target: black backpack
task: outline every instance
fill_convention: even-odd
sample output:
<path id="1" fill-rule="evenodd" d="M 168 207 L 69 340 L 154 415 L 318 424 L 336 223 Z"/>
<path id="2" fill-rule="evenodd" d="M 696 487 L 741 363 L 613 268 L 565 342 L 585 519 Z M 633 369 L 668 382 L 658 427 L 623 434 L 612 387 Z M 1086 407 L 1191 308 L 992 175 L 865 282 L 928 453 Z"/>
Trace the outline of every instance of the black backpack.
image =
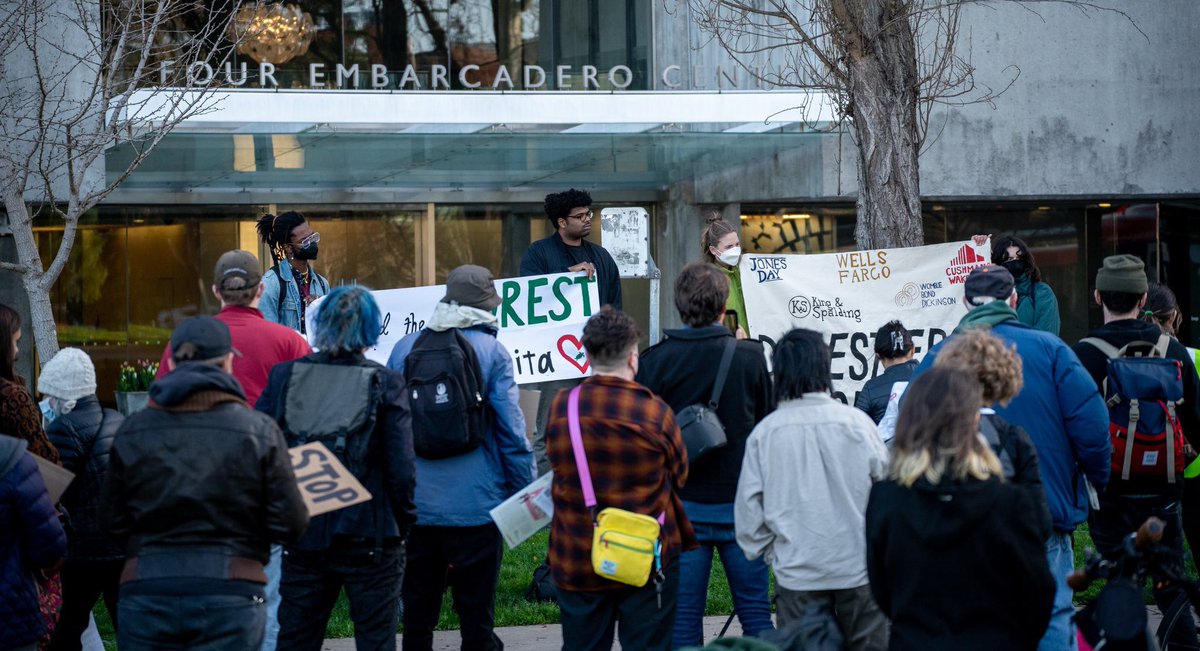
<path id="1" fill-rule="evenodd" d="M 406 359 L 404 373 L 411 411 L 414 448 L 417 455 L 426 459 L 442 459 L 470 452 L 481 445 L 486 427 L 487 413 L 481 369 L 473 347 L 459 329 L 451 328 L 441 332 L 424 329 L 418 337 Z"/>
<path id="2" fill-rule="evenodd" d="M 318 440 L 335 454 L 351 473 L 360 478 L 365 474 L 370 440 L 376 426 L 379 405 L 383 394 L 380 366 L 341 365 L 299 362 L 293 364 L 282 399 L 282 406 L 277 408 L 276 416 L 290 448 Z"/>

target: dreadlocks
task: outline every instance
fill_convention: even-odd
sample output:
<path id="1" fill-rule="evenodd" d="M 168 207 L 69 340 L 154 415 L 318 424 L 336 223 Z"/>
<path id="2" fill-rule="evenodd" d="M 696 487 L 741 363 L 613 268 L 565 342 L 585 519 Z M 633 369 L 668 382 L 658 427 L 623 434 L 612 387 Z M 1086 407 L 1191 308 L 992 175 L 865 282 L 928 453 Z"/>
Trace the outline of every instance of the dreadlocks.
<path id="1" fill-rule="evenodd" d="M 277 216 L 269 214 L 263 215 L 257 222 L 256 229 L 261 239 L 269 248 L 274 262 L 278 263 L 285 258 L 284 246 L 290 243 L 292 231 L 307 220 L 300 213 L 293 211 L 288 211 Z"/>

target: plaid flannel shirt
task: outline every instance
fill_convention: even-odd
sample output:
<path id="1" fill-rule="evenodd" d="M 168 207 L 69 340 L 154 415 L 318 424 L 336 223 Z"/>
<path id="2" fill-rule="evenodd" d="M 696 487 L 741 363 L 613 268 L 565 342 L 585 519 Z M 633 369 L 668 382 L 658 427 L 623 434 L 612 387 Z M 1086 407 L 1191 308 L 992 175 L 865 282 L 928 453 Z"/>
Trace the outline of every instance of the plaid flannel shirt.
<path id="1" fill-rule="evenodd" d="M 654 517 L 666 513 L 661 535 L 663 567 L 682 551 L 696 547 L 695 537 L 677 493 L 687 479 L 686 449 L 673 413 L 666 403 L 640 384 L 610 376 L 596 376 L 585 381 L 580 389 L 579 416 L 583 442 L 597 500 L 597 512 L 611 506 Z M 628 586 L 596 575 L 590 562 L 594 521 L 584 499 L 569 432 L 567 409 L 569 390 L 563 390 L 554 398 L 546 426 L 546 449 L 553 471 L 552 496 L 554 507 L 549 558 L 553 579 L 560 589 L 572 591 L 594 591 L 620 589 Z"/>

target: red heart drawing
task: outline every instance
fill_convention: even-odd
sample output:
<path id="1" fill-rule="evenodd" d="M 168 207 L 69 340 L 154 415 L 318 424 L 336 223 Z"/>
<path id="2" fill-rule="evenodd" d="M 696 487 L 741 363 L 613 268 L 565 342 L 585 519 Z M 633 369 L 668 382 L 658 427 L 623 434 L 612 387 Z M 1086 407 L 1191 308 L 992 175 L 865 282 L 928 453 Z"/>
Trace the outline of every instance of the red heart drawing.
<path id="1" fill-rule="evenodd" d="M 586 358 L 583 351 L 583 347 L 579 339 L 570 333 L 561 337 L 557 343 L 557 348 L 560 354 L 570 363 L 580 370 L 580 374 L 585 374 L 588 370 L 590 363 Z M 573 355 L 569 355 L 563 348 L 565 342 L 569 342 L 575 346 L 577 352 Z M 585 361 L 581 364 L 577 361 L 582 356 Z"/>

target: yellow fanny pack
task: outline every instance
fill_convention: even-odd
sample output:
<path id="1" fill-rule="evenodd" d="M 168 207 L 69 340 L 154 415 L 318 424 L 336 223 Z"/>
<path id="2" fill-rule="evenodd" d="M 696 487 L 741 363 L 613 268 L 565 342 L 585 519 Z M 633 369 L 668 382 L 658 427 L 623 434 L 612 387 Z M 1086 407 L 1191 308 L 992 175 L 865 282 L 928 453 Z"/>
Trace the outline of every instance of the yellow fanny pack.
<path id="1" fill-rule="evenodd" d="M 591 556 L 593 569 L 598 576 L 640 588 L 649 581 L 653 571 L 656 576 L 656 587 L 661 588 L 661 552 L 660 533 L 665 514 L 655 518 L 610 506 L 595 516 Z M 575 387 L 568 397 L 568 419 L 571 439 L 586 506 L 594 512 L 597 503 L 583 446 L 578 415 L 579 387 Z"/>

